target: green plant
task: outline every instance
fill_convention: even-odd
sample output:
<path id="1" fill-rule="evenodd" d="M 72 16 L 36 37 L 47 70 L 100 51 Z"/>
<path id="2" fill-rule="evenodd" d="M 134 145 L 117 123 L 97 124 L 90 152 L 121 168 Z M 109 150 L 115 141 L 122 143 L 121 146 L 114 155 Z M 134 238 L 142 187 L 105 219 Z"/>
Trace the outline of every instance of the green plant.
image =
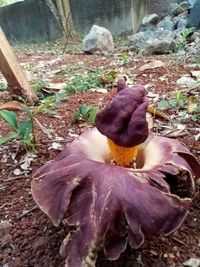
<path id="1" fill-rule="evenodd" d="M 2 82 L 0 82 L 0 93 L 2 91 L 6 91 L 7 89 L 7 87 L 6 83 Z"/>
<path id="2" fill-rule="evenodd" d="M 39 98 L 41 99 L 45 98 L 45 96 L 42 91 L 42 88 L 48 85 L 42 80 L 40 79 L 36 81 L 35 80 L 32 84 L 32 87 L 36 93 Z"/>
<path id="3" fill-rule="evenodd" d="M 34 147 L 34 143 L 32 142 L 33 136 L 31 135 L 33 128 L 33 122 L 31 119 L 25 120 L 19 123 L 17 120 L 17 117 L 15 112 L 6 110 L 0 110 L 0 116 L 13 130 L 8 136 L 2 137 L 0 139 L 0 145 L 1 145 L 13 139 L 20 139 L 25 146 L 29 149 L 33 149 Z"/>
<path id="4" fill-rule="evenodd" d="M 191 105 L 190 108 L 193 114 L 192 115 L 191 119 L 196 122 L 197 121 L 200 119 L 200 100 L 195 98 L 193 98 L 193 103 L 189 103 L 191 102 L 189 100 L 188 108 L 189 110 L 189 104 Z"/>
<path id="5" fill-rule="evenodd" d="M 125 51 L 123 51 L 120 55 L 120 62 L 121 60 L 122 64 L 126 64 L 130 62 L 131 60 L 130 55 Z"/>
<path id="6" fill-rule="evenodd" d="M 89 124 L 94 125 L 96 114 L 99 110 L 100 109 L 96 106 L 94 105 L 83 105 L 81 106 L 80 106 L 78 111 L 75 114 L 72 119 L 73 124 L 74 123 L 77 123 L 80 119 L 88 122 Z"/>
<path id="7" fill-rule="evenodd" d="M 191 34 L 194 32 L 194 29 L 191 27 L 189 28 L 185 28 L 183 32 L 182 31 L 182 35 L 186 40 L 190 35 Z"/>
<path id="8" fill-rule="evenodd" d="M 172 107 L 178 109 L 180 108 L 184 108 L 187 102 L 187 98 L 186 97 L 182 92 L 175 92 L 173 98 L 168 100 L 162 99 L 160 102 L 159 100 L 158 107 L 161 111 L 162 110 Z"/>
<path id="9" fill-rule="evenodd" d="M 190 35 L 191 34 L 195 31 L 194 30 L 193 28 L 185 28 L 183 32 L 182 31 L 181 36 L 176 39 L 175 43 L 176 49 L 177 51 L 183 49 L 187 43 L 187 40 Z"/>
<path id="10" fill-rule="evenodd" d="M 93 88 L 102 86 L 99 78 L 93 75 L 82 76 L 80 75 L 75 75 L 66 85 L 64 88 L 64 91 L 68 94 L 79 92 L 83 92 L 87 90 Z"/>

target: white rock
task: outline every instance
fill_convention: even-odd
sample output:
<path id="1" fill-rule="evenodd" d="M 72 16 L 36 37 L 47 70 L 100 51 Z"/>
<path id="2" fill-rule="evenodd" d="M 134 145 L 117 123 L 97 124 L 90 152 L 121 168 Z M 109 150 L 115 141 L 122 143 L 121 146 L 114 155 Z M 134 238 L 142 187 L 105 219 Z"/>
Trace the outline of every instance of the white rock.
<path id="1" fill-rule="evenodd" d="M 182 87 L 191 87 L 197 84 L 197 81 L 196 81 L 192 78 L 188 76 L 185 76 L 181 77 L 181 78 L 177 80 L 177 85 L 181 86 Z"/>
<path id="2" fill-rule="evenodd" d="M 19 176 L 22 172 L 21 173 L 20 169 L 16 168 L 13 172 L 14 175 Z"/>
<path id="3" fill-rule="evenodd" d="M 99 25 L 93 25 L 89 33 L 84 37 L 82 45 L 82 48 L 84 52 L 89 53 L 102 52 L 100 53 L 106 54 L 112 52 L 113 52 L 114 48 L 113 38 L 111 33 L 106 28 L 98 26 Z"/>
<path id="4" fill-rule="evenodd" d="M 103 93 L 104 94 L 108 92 L 107 89 L 103 88 L 93 88 L 91 89 L 90 90 L 90 91 L 95 92 Z"/>
<path id="5" fill-rule="evenodd" d="M 183 264 L 184 266 L 193 267 L 199 267 L 200 263 L 200 259 L 196 258 L 190 258 L 190 259 L 184 262 Z"/>

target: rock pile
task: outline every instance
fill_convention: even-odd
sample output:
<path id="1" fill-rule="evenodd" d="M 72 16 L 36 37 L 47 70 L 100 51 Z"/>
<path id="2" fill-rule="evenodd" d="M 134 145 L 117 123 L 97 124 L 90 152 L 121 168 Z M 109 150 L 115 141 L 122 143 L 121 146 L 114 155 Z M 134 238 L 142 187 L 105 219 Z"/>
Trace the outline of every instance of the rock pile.
<path id="1" fill-rule="evenodd" d="M 172 52 L 176 50 L 183 49 L 188 52 L 197 53 L 200 51 L 200 33 L 198 30 L 200 27 L 200 1 L 182 1 L 173 9 L 172 14 L 165 17 L 161 20 L 157 14 L 151 14 L 144 17 L 142 22 L 137 33 L 129 36 L 128 41 L 128 48 L 131 50 L 135 50 L 142 51 L 146 54 L 160 54 Z"/>

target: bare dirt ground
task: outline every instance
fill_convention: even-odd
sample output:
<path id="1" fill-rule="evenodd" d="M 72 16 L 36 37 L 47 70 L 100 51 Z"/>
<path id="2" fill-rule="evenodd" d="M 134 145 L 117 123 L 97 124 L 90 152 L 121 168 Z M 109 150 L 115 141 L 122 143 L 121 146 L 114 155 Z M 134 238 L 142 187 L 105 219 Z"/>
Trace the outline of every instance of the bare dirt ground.
<path id="1" fill-rule="evenodd" d="M 43 164 L 53 159 L 64 146 L 85 130 L 86 125 L 82 123 L 72 124 L 72 116 L 82 104 L 95 104 L 101 108 L 109 101 L 116 92 L 116 87 L 103 85 L 108 91 L 104 93 L 90 90 L 86 92 L 73 94 L 60 104 L 56 111 L 59 117 L 55 117 L 42 113 L 37 116 L 40 123 L 51 130 L 51 138 L 37 128 L 37 146 L 33 153 L 31 164 L 27 171 L 22 170 L 21 165 L 27 153 L 17 141 L 12 141 L 0 147 L 0 183 L 6 187 L 0 191 L 0 220 L 9 221 L 12 225 L 10 232 L 0 239 L 0 266 L 9 267 L 50 267 L 65 266 L 59 254 L 59 247 L 67 232 L 65 226 L 54 227 L 45 214 L 36 206 L 31 194 L 30 187 L 33 172 Z M 126 64 L 117 52 L 113 57 L 106 57 L 94 55 L 86 55 L 78 51 L 74 53 L 68 50 L 63 54 L 57 54 L 50 51 L 44 52 L 32 53 L 30 49 L 26 51 L 17 49 L 16 53 L 22 66 L 26 71 L 27 75 L 32 75 L 31 79 L 42 79 L 49 83 L 59 83 L 68 82 L 70 78 L 75 72 L 81 74 L 87 71 L 93 73 L 98 69 L 107 71 L 116 70 L 128 75 L 130 80 L 134 83 L 139 83 L 146 86 L 149 96 L 150 102 L 154 103 L 158 99 L 171 97 L 170 92 L 180 89 L 175 82 L 185 74 L 191 75 L 191 71 L 196 69 L 194 65 L 184 60 L 180 61 L 174 56 L 134 57 L 130 55 Z M 97 262 L 97 267 L 131 267 L 135 266 L 164 267 L 181 267 L 186 260 L 193 258 L 200 259 L 200 200 L 199 187 L 197 183 L 196 192 L 189 214 L 183 225 L 170 237 L 148 237 L 142 247 L 135 251 L 128 248 L 116 262 L 108 262 L 100 251 Z M 191 150 L 198 159 L 200 159 L 200 146 L 199 139 L 195 138 L 199 133 L 200 121 L 193 121 L 189 118 L 179 122 L 178 118 L 179 114 L 177 110 L 170 108 L 165 112 L 174 118 L 167 121 L 162 118 L 154 118 L 154 123 L 151 131 L 164 136 L 167 130 L 172 131 L 180 124 L 185 126 L 184 131 L 174 136 Z M 165 62 L 164 66 L 142 70 L 141 66 L 156 59 Z M 0 119 L 0 137 L 9 133 L 9 127 Z M 12 99 L 6 92 L 1 92 L 0 97 L 1 104 Z M 61 148 L 56 149 L 51 146 L 59 136 Z M 17 168 L 22 172 L 18 176 L 14 174 Z"/>

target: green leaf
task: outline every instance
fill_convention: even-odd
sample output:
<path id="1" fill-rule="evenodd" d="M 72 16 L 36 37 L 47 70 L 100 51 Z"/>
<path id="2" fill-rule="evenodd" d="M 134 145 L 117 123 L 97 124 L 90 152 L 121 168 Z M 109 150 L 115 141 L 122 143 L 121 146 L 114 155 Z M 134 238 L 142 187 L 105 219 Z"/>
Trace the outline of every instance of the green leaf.
<path id="1" fill-rule="evenodd" d="M 158 103 L 158 107 L 161 111 L 162 110 L 169 107 L 169 102 L 166 100 L 162 100 Z"/>
<path id="2" fill-rule="evenodd" d="M 23 106 L 24 110 L 29 117 L 30 118 L 32 118 L 33 115 L 32 112 L 28 106 L 25 105 Z"/>
<path id="3" fill-rule="evenodd" d="M 85 116 L 87 113 L 89 109 L 87 108 L 90 106 L 83 105 L 79 107 L 80 115 Z"/>
<path id="4" fill-rule="evenodd" d="M 19 137 L 19 136 L 18 132 L 14 131 L 16 132 L 12 132 L 10 135 L 3 137 L 0 138 L 0 145 L 1 145 L 15 138 Z"/>
<path id="5" fill-rule="evenodd" d="M 12 111 L 4 110 L 0 110 L 0 117 L 2 117 L 13 129 L 18 130 L 18 124 L 17 122 L 16 113 Z"/>
<path id="6" fill-rule="evenodd" d="M 177 100 L 175 99 L 170 99 L 168 102 L 170 106 L 175 107 L 177 106 Z"/>
<path id="7" fill-rule="evenodd" d="M 77 123 L 79 118 L 80 118 L 81 114 L 80 115 L 80 110 L 76 112 L 72 119 L 72 123 Z"/>
<path id="8" fill-rule="evenodd" d="M 95 121 L 96 115 L 99 110 L 99 108 L 97 107 L 93 107 L 90 111 L 89 113 L 88 120 L 91 125 L 93 125 Z"/>
<path id="9" fill-rule="evenodd" d="M 19 136 L 23 137 L 24 139 L 29 138 L 30 135 L 32 131 L 32 120 L 28 120 L 21 122 L 19 125 L 19 131 L 18 129 Z"/>

